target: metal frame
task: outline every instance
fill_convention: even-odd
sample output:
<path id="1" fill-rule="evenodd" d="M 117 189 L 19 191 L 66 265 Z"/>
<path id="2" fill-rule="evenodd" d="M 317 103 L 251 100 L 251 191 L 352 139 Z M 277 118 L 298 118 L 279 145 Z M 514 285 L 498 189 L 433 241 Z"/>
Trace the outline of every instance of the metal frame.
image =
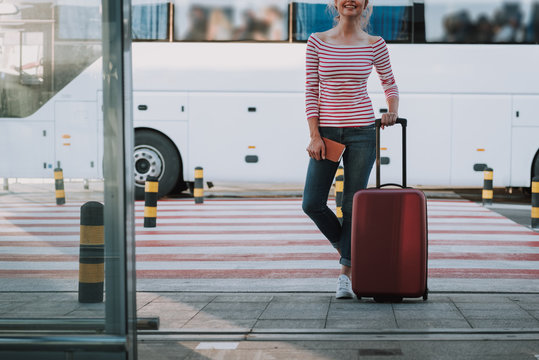
<path id="1" fill-rule="evenodd" d="M 104 192 L 105 210 L 104 214 L 105 224 L 105 269 L 106 279 L 105 330 L 107 334 L 124 336 L 126 341 L 128 359 L 136 359 L 136 301 L 134 225 L 134 185 L 132 181 L 133 167 L 131 156 L 134 142 L 134 134 L 132 118 L 131 39 L 131 31 L 130 0 L 103 0 L 103 103 L 104 125 L 104 166 L 105 187 Z"/>

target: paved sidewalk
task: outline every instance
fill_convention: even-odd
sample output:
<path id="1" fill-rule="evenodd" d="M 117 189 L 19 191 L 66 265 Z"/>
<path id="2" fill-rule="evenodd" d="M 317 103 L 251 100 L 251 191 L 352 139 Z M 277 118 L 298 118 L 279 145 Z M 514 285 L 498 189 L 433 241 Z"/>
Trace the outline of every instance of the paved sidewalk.
<path id="1" fill-rule="evenodd" d="M 139 359 L 167 359 L 382 359 L 450 359 L 535 359 L 539 352 L 539 294 L 515 294 L 445 293 L 431 294 L 428 301 L 409 300 L 396 304 L 378 304 L 369 299 L 336 300 L 333 293 L 220 293 L 144 292 L 137 295 L 138 317 L 160 317 L 159 331 L 140 331 L 139 336 Z M 32 318 L 36 319 L 51 318 L 70 319 L 83 318 L 87 320 L 102 318 L 104 314 L 104 304 L 78 304 L 76 292 L 40 293 L 5 293 L 0 293 L 0 321 L 4 330 L 9 322 Z"/>
<path id="2" fill-rule="evenodd" d="M 336 300 L 333 293 L 252 293 L 138 292 L 137 297 L 138 317 L 160 317 L 159 330 L 172 330 L 176 331 L 198 329 L 216 330 L 283 329 L 342 329 L 365 330 L 416 329 L 539 329 L 539 294 L 464 294 L 446 293 L 430 294 L 426 303 L 420 299 L 406 299 L 401 303 L 375 303 L 372 298 Z M 104 303 L 84 304 L 78 302 L 76 292 L 1 292 L 0 297 L 0 319 L 52 317 L 57 318 L 96 318 L 104 316 Z"/>
<path id="3" fill-rule="evenodd" d="M 505 329 L 539 329 L 539 295 L 535 294 L 431 294 L 428 301 L 424 302 L 420 299 L 408 299 L 399 304 L 375 303 L 372 298 L 337 300 L 332 293 L 297 294 L 293 293 L 251 293 L 229 294 L 183 293 L 141 293 L 138 297 L 138 316 L 143 317 L 160 316 L 160 330 L 173 329 L 199 329 L 203 328 L 218 329 L 326 329 L 380 330 L 395 329 L 470 329 L 474 328 Z"/>
<path id="4" fill-rule="evenodd" d="M 537 360 L 539 352 L 539 295 L 532 294 L 432 294 L 427 302 L 419 300 L 408 300 L 399 304 L 378 304 L 369 299 L 336 300 L 333 293 L 240 293 L 236 294 L 168 293 L 144 293 L 139 296 L 139 316 L 160 316 L 160 332 L 140 332 L 139 337 L 139 359 L 157 360 L 166 359 L 218 359 L 349 360 L 430 360 L 434 359 L 485 360 Z"/>

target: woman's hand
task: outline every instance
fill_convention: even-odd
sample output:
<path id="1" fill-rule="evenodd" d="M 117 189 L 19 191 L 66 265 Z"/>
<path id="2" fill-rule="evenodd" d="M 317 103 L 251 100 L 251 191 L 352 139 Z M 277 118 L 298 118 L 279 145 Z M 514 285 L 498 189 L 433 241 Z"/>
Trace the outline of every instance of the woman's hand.
<path id="1" fill-rule="evenodd" d="M 312 138 L 306 150 L 311 158 L 318 160 L 325 159 L 325 151 L 326 151 L 324 142 L 320 136 L 317 136 Z"/>
<path id="2" fill-rule="evenodd" d="M 391 126 L 395 124 L 398 117 L 398 114 L 394 112 L 386 112 L 388 113 L 383 113 L 381 119 L 381 127 L 383 130 L 385 126 Z"/>

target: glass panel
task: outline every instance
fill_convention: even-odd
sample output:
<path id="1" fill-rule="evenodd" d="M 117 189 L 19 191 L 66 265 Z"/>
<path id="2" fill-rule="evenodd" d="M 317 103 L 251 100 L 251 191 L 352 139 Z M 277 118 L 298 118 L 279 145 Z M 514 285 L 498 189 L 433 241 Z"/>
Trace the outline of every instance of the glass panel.
<path id="1" fill-rule="evenodd" d="M 473 1 L 425 0 L 425 12 L 426 38 L 427 42 L 458 43 L 539 43 L 539 0 L 477 0 Z"/>
<path id="2" fill-rule="evenodd" d="M 160 1 L 153 2 L 146 0 L 132 1 L 132 38 L 135 40 L 167 40 L 168 32 L 169 9 L 170 7 L 168 2 Z"/>
<path id="3" fill-rule="evenodd" d="M 91 304 L 79 302 L 79 277 L 94 281 L 102 270 L 97 263 L 103 264 L 102 246 L 86 247 L 80 245 L 86 232 L 81 217 L 81 206 L 88 201 L 103 203 L 102 181 L 97 179 L 87 182 L 95 191 L 84 193 L 82 180 L 70 180 L 75 177 L 97 178 L 98 129 L 103 127 L 98 122 L 98 92 L 101 88 L 101 0 L 61 0 L 53 1 L 11 0 L 11 4 L 18 10 L 14 13 L 0 16 L 0 92 L 2 99 L 0 113 L 0 152 L 11 155 L 1 164 L 0 177 L 11 178 L 10 192 L 1 197 L 0 232 L 0 288 L 4 291 L 0 296 L 0 317 L 3 323 L 31 318 L 55 320 L 42 327 L 52 326 L 68 319 L 88 318 L 87 323 L 103 328 L 104 306 L 102 302 Z M 62 180 L 54 181 L 61 176 L 53 169 L 62 166 Z M 95 236 L 100 230 L 91 230 Z M 93 63 L 97 64 L 92 68 L 87 68 Z M 66 204 L 60 205 L 62 198 Z"/>
<path id="4" fill-rule="evenodd" d="M 42 342 L 63 339 L 58 348 L 72 346 L 78 335 L 79 344 L 61 358 L 81 358 L 76 353 L 101 344 L 99 358 L 125 358 L 126 348 L 134 346 L 134 301 L 128 302 L 134 296 L 133 277 L 133 256 L 126 260 L 126 253 L 133 253 L 134 226 L 132 178 L 125 182 L 125 173 L 132 174 L 131 162 L 121 156 L 125 153 L 132 154 L 133 129 L 130 109 L 131 87 L 129 6 L 117 0 L 0 0 L 0 137 L 0 153 L 4 154 L 0 168 L 0 177 L 4 180 L 0 200 L 0 343 L 21 346 L 13 334 L 32 340 L 39 335 Z M 54 358 L 55 354 L 45 352 L 19 358 Z M 0 359 L 10 358 L 1 347 Z M 111 357 L 104 356 L 108 350 L 118 352 Z M 92 336 L 80 341 L 85 334 Z"/>
<path id="5" fill-rule="evenodd" d="M 370 34 L 381 36 L 388 42 L 411 42 L 412 38 L 411 22 L 412 16 L 412 6 L 410 1 L 406 0 L 396 1 L 377 1 L 372 12 L 367 30 Z M 298 2 L 293 3 L 293 17 L 294 32 L 293 39 L 299 41 L 306 41 L 311 33 L 325 31 L 334 26 L 334 18 L 336 14 L 328 6 L 328 2 L 323 0 L 310 0 L 312 1 Z"/>
<path id="6" fill-rule="evenodd" d="M 175 23 L 174 40 L 196 41 L 283 41 L 288 39 L 288 0 L 257 1 L 251 0 L 236 0 L 225 2 L 217 0 L 174 0 L 174 19 Z"/>

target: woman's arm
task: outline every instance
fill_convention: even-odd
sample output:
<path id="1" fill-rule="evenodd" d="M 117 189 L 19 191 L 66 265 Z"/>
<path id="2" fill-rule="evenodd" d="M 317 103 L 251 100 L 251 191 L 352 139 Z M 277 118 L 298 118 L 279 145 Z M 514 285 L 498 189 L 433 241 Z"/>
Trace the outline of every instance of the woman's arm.
<path id="1" fill-rule="evenodd" d="M 306 80 L 305 97 L 306 115 L 308 119 L 314 117 L 318 118 L 319 114 L 319 108 L 318 104 L 319 100 L 319 76 L 318 69 L 319 63 L 317 47 L 312 35 L 308 39 L 306 51 Z"/>
<path id="2" fill-rule="evenodd" d="M 309 117 L 308 120 L 310 135 L 311 140 L 306 150 L 311 158 L 318 160 L 325 159 L 325 145 L 319 132 L 319 117 Z"/>
<path id="3" fill-rule="evenodd" d="M 381 119 L 382 127 L 394 125 L 398 117 L 399 97 L 399 91 L 393 75 L 388 50 L 385 42 L 381 37 L 374 45 L 374 65 L 379 76 L 385 95 L 388 106 L 388 112 L 383 114 Z"/>
<path id="4" fill-rule="evenodd" d="M 386 99 L 388 106 L 388 112 L 383 114 L 382 115 L 381 119 L 382 129 L 386 126 L 390 126 L 394 125 L 398 117 L 399 97 L 397 96 L 393 96 L 387 99 Z"/>
<path id="5" fill-rule="evenodd" d="M 305 96 L 306 114 L 308 122 L 311 140 L 306 150 L 311 158 L 318 160 L 325 159 L 325 146 L 319 132 L 319 81 L 318 66 L 319 62 L 318 57 L 318 53 L 315 41 L 311 35 L 308 40 L 307 44 L 306 59 L 306 87 Z"/>

